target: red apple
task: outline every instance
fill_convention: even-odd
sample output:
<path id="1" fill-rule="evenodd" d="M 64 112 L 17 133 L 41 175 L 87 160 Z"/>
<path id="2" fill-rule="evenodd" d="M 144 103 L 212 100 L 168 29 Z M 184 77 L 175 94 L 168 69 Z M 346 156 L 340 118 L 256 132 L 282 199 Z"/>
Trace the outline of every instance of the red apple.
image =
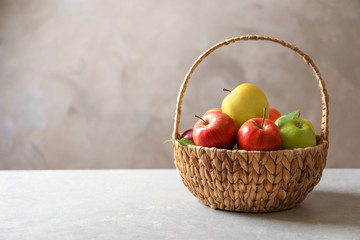
<path id="1" fill-rule="evenodd" d="M 250 151 L 265 151 L 280 150 L 282 145 L 282 140 L 280 131 L 276 124 L 272 121 L 268 119 L 262 118 L 252 118 L 245 122 L 240 128 L 237 135 L 237 141 L 239 149 L 242 149 Z"/>
<path id="2" fill-rule="evenodd" d="M 219 112 L 214 111 L 207 114 L 198 120 L 194 126 L 193 131 L 193 135 L 194 143 L 200 146 L 221 148 L 232 149 L 236 142 L 237 128 L 236 124 L 232 118 L 225 113 Z"/>
<path id="3" fill-rule="evenodd" d="M 185 138 L 192 141 L 193 142 L 194 142 L 193 137 L 193 129 L 189 129 L 187 130 L 182 134 L 180 138 Z"/>
<path id="4" fill-rule="evenodd" d="M 269 107 L 269 119 L 273 121 L 274 123 L 280 116 L 281 118 L 281 116 L 280 112 L 276 109 L 272 107 Z"/>
<path id="5" fill-rule="evenodd" d="M 203 115 L 205 115 L 211 112 L 222 112 L 221 108 L 213 108 L 209 110 Z"/>

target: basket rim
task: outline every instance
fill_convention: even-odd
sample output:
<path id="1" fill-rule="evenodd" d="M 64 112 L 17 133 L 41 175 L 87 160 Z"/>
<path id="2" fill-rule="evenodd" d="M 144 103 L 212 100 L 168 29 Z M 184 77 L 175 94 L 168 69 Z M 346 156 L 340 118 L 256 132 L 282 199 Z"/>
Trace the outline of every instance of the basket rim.
<path id="1" fill-rule="evenodd" d="M 283 149 L 272 151 L 249 151 L 242 149 L 231 149 L 233 150 L 227 149 L 222 149 L 214 147 L 207 147 L 203 146 L 193 145 L 190 144 L 185 146 L 175 141 L 173 144 L 177 145 L 184 148 L 188 147 L 189 149 L 198 150 L 204 149 L 209 151 L 214 150 L 217 152 L 225 152 L 229 154 L 233 153 L 237 153 L 246 154 L 244 153 L 251 154 L 267 153 L 272 154 L 280 154 L 294 152 L 305 152 L 309 151 L 309 152 L 314 150 L 318 151 L 320 148 L 323 149 L 328 147 L 329 143 L 327 139 L 321 138 L 319 143 L 312 147 L 299 148 L 289 149 Z"/>

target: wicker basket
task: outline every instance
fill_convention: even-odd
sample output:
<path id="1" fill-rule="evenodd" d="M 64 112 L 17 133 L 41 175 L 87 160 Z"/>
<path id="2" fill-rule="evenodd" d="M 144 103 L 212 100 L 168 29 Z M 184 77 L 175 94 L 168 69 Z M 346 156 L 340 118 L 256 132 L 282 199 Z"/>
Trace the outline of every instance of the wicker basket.
<path id="1" fill-rule="evenodd" d="M 317 146 L 299 149 L 272 151 L 253 151 L 220 149 L 191 145 L 183 146 L 177 142 L 173 142 L 174 154 L 174 163 L 180 174 L 183 182 L 190 192 L 203 203 L 213 208 L 232 211 L 251 212 L 267 212 L 283 210 L 291 208 L 304 200 L 320 180 L 325 166 L 328 148 L 328 97 L 324 82 L 321 77 L 320 73 L 311 58 L 294 46 L 281 40 L 269 37 L 249 35 L 226 40 L 215 45 L 203 53 L 194 63 L 187 74 L 180 88 L 177 102 L 173 135 L 173 139 L 179 139 L 180 135 L 178 131 L 181 112 L 182 99 L 191 75 L 201 61 L 218 48 L 238 41 L 255 40 L 265 40 L 275 42 L 296 52 L 312 69 L 319 84 L 322 98 L 322 113 L 321 136 L 317 136 Z"/>

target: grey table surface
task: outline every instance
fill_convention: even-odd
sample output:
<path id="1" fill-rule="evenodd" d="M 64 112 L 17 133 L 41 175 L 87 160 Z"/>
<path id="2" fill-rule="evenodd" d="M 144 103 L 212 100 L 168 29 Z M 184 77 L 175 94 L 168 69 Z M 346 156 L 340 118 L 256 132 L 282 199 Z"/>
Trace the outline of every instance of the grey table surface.
<path id="1" fill-rule="evenodd" d="M 360 169 L 325 169 L 322 180 L 304 202 L 293 209 L 279 212 L 260 214 L 240 213 L 216 210 L 202 204 L 192 195 L 182 183 L 177 170 L 69 170 L 47 171 L 0 171 L 0 240 L 36 239 L 183 239 L 347 239 L 360 239 Z"/>

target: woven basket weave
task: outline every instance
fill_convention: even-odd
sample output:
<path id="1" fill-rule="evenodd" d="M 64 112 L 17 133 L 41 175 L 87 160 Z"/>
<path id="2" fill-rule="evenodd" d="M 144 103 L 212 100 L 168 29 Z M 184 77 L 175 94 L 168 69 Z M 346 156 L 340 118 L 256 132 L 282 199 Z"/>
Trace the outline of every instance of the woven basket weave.
<path id="1" fill-rule="evenodd" d="M 218 48 L 238 41 L 255 40 L 265 40 L 277 43 L 296 52 L 312 68 L 320 87 L 322 103 L 322 112 L 321 135 L 317 137 L 317 146 L 299 149 L 272 151 L 253 151 L 220 149 L 191 145 L 183 146 L 177 142 L 173 142 L 174 156 L 174 163 L 180 174 L 183 182 L 190 192 L 203 203 L 213 208 L 232 211 L 251 212 L 266 212 L 277 211 L 292 208 L 306 198 L 320 180 L 325 167 L 328 148 L 328 104 L 329 100 L 324 82 L 321 77 L 320 73 L 311 58 L 294 46 L 281 40 L 269 37 L 249 35 L 226 40 L 215 45 L 203 53 L 194 63 L 188 72 L 180 88 L 177 102 L 173 135 L 173 139 L 179 139 L 180 135 L 178 131 L 181 112 L 181 104 L 190 76 L 201 61 Z"/>

